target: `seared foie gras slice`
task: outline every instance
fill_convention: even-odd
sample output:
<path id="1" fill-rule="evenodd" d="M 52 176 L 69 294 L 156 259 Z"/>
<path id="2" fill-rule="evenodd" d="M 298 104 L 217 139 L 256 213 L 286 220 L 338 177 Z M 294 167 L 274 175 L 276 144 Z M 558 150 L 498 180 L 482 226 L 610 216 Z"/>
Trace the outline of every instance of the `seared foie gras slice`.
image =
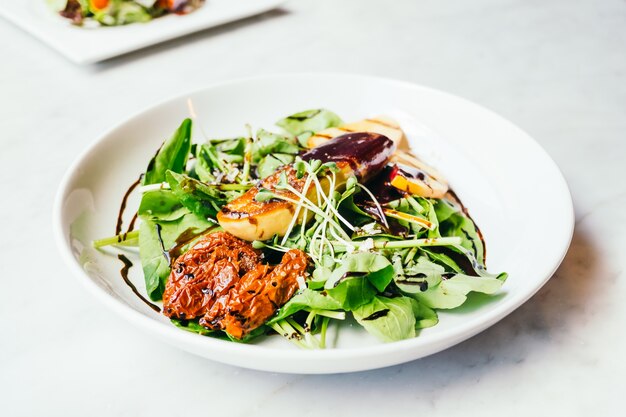
<path id="1" fill-rule="evenodd" d="M 295 214 L 295 206 L 290 202 L 276 198 L 265 201 L 257 201 L 256 197 L 261 189 L 269 190 L 280 196 L 293 200 L 299 200 L 298 196 L 288 190 L 279 190 L 275 187 L 284 173 L 289 185 L 301 193 L 305 184 L 305 178 L 297 178 L 296 171 L 291 164 L 282 168 L 262 181 L 258 186 L 252 188 L 236 199 L 225 205 L 217 215 L 217 220 L 224 230 L 241 239 L 249 241 L 270 239 L 275 235 L 283 235 Z M 307 193 L 307 197 L 315 198 L 314 196 Z M 302 210 L 300 216 L 305 215 Z"/>
<path id="2" fill-rule="evenodd" d="M 364 132 L 377 133 L 390 139 L 398 146 L 405 141 L 405 137 L 404 133 L 396 121 L 386 116 L 378 116 L 343 125 L 338 127 L 330 128 L 317 132 L 307 140 L 307 147 L 312 148 L 317 147 L 336 137 L 349 133 L 358 132 Z"/>
<path id="3" fill-rule="evenodd" d="M 301 194 L 305 195 L 313 204 L 318 205 L 316 188 L 311 184 L 305 191 L 306 176 L 297 179 L 296 170 L 290 165 L 282 168 L 242 195 L 224 206 L 216 217 L 224 230 L 242 239 L 250 241 L 271 239 L 274 235 L 282 236 L 286 233 L 296 212 L 296 205 L 292 202 L 300 199 L 296 194 L 286 190 L 280 190 L 276 188 L 281 176 L 285 175 L 288 184 Z M 340 136 L 302 155 L 304 161 L 319 160 L 323 162 L 335 162 L 340 169 L 336 176 L 336 187 L 344 184 L 348 177 L 355 175 L 360 181 L 366 181 L 384 168 L 395 149 L 395 143 L 385 136 L 376 133 L 358 132 Z M 255 199 L 261 189 L 270 190 L 278 196 L 292 201 L 287 201 L 277 198 L 260 202 Z M 311 213 L 304 220 L 304 211 L 300 210 L 296 224 L 307 221 Z M 320 183 L 325 190 L 330 185 L 325 178 L 321 178 Z"/>

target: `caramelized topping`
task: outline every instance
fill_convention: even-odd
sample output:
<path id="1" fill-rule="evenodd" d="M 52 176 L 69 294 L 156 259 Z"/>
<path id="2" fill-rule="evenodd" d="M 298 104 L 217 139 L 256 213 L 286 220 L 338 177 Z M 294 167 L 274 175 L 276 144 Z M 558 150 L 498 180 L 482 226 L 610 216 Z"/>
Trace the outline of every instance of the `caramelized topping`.
<path id="1" fill-rule="evenodd" d="M 284 255 L 280 264 L 275 266 L 262 263 L 262 255 L 249 244 L 227 233 L 218 232 L 207 235 L 173 263 L 172 270 L 166 286 L 163 298 L 163 311 L 166 316 L 182 319 L 191 319 L 200 318 L 200 324 L 209 329 L 225 331 L 234 337 L 241 338 L 267 321 L 279 308 L 290 299 L 298 288 L 298 278 L 304 278 L 308 264 L 308 257 L 301 250 L 291 250 Z"/>

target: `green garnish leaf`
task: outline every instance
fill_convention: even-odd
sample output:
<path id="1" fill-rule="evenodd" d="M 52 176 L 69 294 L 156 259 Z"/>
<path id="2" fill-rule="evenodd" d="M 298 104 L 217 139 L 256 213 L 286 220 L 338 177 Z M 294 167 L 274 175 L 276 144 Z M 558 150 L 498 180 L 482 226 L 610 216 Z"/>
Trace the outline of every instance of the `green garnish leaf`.
<path id="1" fill-rule="evenodd" d="M 353 311 L 353 314 L 358 323 L 362 325 L 367 331 L 382 341 L 387 342 L 391 342 L 416 337 L 416 317 L 411 299 L 407 297 L 387 298 L 388 297 L 377 296 L 368 303 L 361 306 Z"/>
<path id="2" fill-rule="evenodd" d="M 304 289 L 291 298 L 284 306 L 280 308 L 276 316 L 273 317 L 267 324 L 272 324 L 288 317 L 299 311 L 304 310 L 310 311 L 339 310 L 342 306 L 340 302 L 333 298 L 320 292 L 309 289 Z"/>
<path id="3" fill-rule="evenodd" d="M 166 174 L 166 180 L 170 186 L 172 192 L 178 199 L 182 205 L 190 211 L 202 217 L 206 217 L 214 218 L 223 205 L 227 203 L 227 198 L 217 188 L 209 186 L 199 181 L 184 174 L 179 174 L 169 170 Z"/>
<path id="4" fill-rule="evenodd" d="M 161 189 L 149 191 L 143 194 L 138 211 L 138 215 L 143 219 L 159 220 L 164 221 L 172 221 L 178 219 L 188 212 L 175 194 L 170 190 Z"/>
<path id="5" fill-rule="evenodd" d="M 384 256 L 376 253 L 360 252 L 348 255 L 342 262 L 340 266 L 334 270 L 325 285 L 325 289 L 330 289 L 338 285 L 339 282 L 347 277 L 358 275 L 368 279 L 375 288 L 382 292 L 393 279 L 393 268 L 390 261 Z"/>
<path id="6" fill-rule="evenodd" d="M 190 211 L 186 214 L 173 221 L 157 221 L 144 217 L 139 230 L 139 252 L 145 280 L 147 293 L 152 300 L 157 301 L 161 299 L 170 270 L 170 261 L 168 257 L 174 255 L 167 253 L 180 244 L 190 241 L 192 237 L 197 236 L 215 225 Z"/>
<path id="7" fill-rule="evenodd" d="M 339 116 L 329 110 L 321 109 L 315 109 L 297 113 L 287 117 L 277 122 L 276 125 L 282 128 L 287 132 L 295 136 L 301 135 L 306 132 L 317 132 L 331 127 L 335 127 L 341 125 L 342 121 Z"/>
<path id="8" fill-rule="evenodd" d="M 185 119 L 169 140 L 165 141 L 157 153 L 151 160 L 146 170 L 143 180 L 143 185 L 162 183 L 166 180 L 165 175 L 168 170 L 178 173 L 183 173 L 186 165 L 191 148 L 191 137 L 192 121 L 189 119 Z"/>

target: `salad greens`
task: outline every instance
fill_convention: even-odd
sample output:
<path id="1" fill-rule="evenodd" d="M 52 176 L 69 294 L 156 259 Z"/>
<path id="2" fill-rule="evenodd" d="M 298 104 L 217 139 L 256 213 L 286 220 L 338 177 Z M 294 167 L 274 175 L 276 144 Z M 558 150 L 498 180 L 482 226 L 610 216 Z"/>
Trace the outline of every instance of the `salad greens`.
<path id="1" fill-rule="evenodd" d="M 149 21 L 157 17 L 172 13 L 187 13 L 199 8 L 205 0 L 46 0 L 49 7 L 62 16 L 71 20 L 73 24 L 79 25 L 92 21 L 105 26 L 115 26 Z"/>
<path id="2" fill-rule="evenodd" d="M 255 198 L 259 202 L 277 199 L 293 202 L 296 212 L 286 234 L 264 241 L 252 241 L 253 247 L 271 255 L 295 248 L 304 250 L 311 258 L 311 272 L 303 286 L 266 324 L 248 336 L 244 342 L 272 330 L 304 348 L 323 348 L 327 345 L 326 332 L 329 326 L 351 314 L 364 329 L 382 341 L 388 342 L 415 337 L 423 329 L 438 324 L 437 310 L 455 308 L 462 305 L 470 292 L 495 294 L 507 278 L 506 273 L 494 275 L 486 271 L 482 236 L 473 221 L 455 199 L 432 199 L 406 194 L 381 205 L 373 192 L 353 176 L 340 182 L 336 164 L 302 160 L 298 155 L 303 151 L 302 140 L 315 132 L 342 124 L 337 114 L 321 109 L 298 113 L 276 122 L 284 131 L 277 133 L 259 129 L 254 136 L 212 139 L 192 146 L 192 122 L 187 118 L 150 161 L 143 176 L 142 197 L 138 212 L 141 223 L 139 230 L 94 242 L 96 248 L 112 244 L 138 245 L 148 294 L 153 301 L 161 299 L 170 271 L 171 261 L 186 250 L 201 235 L 220 229 L 215 217 L 221 207 L 239 196 L 284 165 L 293 164 L 298 177 L 305 180 L 305 190 L 312 186 L 318 197 L 316 203 L 291 186 L 283 174 L 275 190 L 289 190 L 294 197 L 261 188 Z M 231 337 L 226 334 L 205 329 L 195 320 L 174 320 L 174 324 L 189 331 L 216 337 Z M 299 224 L 294 220 L 300 215 L 309 216 L 310 221 Z"/>

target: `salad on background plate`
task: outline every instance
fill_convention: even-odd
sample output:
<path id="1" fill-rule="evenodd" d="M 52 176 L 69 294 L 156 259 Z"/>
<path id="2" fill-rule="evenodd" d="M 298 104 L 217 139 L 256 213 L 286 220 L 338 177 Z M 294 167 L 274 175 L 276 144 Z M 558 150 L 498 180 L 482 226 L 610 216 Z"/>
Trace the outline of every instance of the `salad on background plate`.
<path id="1" fill-rule="evenodd" d="M 128 273 L 138 248 L 147 294 L 135 293 L 170 319 L 174 325 L 188 331 L 238 342 L 253 342 L 259 336 L 277 334 L 302 348 L 328 348 L 327 328 L 351 317 L 367 331 L 384 343 L 417 337 L 420 330 L 438 324 L 437 310 L 461 307 L 470 292 L 495 294 L 506 280 L 507 273 L 493 274 L 486 271 L 486 249 L 483 236 L 467 210 L 441 174 L 410 152 L 404 133 L 393 119 L 380 116 L 347 123 L 330 110 L 316 109 L 293 114 L 277 122 L 280 132 L 248 127 L 248 134 L 241 137 L 211 138 L 199 144 L 192 141 L 192 121 L 186 118 L 147 164 L 140 177 L 123 199 L 114 236 L 92 242 L 97 249 L 113 247 L 124 264 L 122 274 Z M 141 192 L 141 202 L 131 222 L 123 229 L 122 213 L 131 192 Z"/>
<path id="2" fill-rule="evenodd" d="M 70 20 L 74 25 L 80 25 L 92 23 L 107 26 L 116 26 L 141 22 L 147 22 L 158 17 L 173 13 L 180 14 L 190 13 L 203 5 L 204 0 L 46 0 L 51 8 L 62 16 Z"/>

